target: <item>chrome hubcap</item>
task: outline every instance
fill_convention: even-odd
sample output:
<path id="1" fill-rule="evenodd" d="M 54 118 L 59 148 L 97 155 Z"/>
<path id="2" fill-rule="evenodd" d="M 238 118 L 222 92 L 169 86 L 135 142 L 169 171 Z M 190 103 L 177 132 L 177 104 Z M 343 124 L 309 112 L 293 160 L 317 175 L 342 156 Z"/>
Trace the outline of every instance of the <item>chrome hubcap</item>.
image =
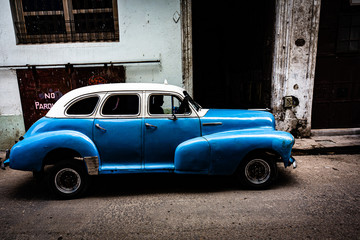
<path id="1" fill-rule="evenodd" d="M 246 177 L 251 183 L 256 184 L 261 184 L 266 182 L 270 177 L 271 169 L 268 163 L 262 159 L 252 159 L 246 166 L 245 171 L 245 175 Z"/>
<path id="2" fill-rule="evenodd" d="M 70 194 L 76 192 L 79 188 L 81 184 L 81 178 L 79 174 L 74 170 L 70 168 L 65 168 L 63 169 L 62 169 L 58 172 L 57 173 L 55 177 L 55 185 L 57 189 L 61 192 L 66 194 Z"/>

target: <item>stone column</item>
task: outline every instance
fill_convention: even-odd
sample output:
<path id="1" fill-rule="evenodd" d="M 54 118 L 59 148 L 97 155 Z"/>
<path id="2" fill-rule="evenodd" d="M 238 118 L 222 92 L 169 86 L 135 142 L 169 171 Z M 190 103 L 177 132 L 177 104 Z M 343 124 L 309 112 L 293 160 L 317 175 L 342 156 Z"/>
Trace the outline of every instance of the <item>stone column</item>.
<path id="1" fill-rule="evenodd" d="M 313 92 L 318 34 L 320 15 L 320 0 L 277 0 L 276 5 L 275 40 L 273 63 L 272 88 L 272 105 L 273 113 L 277 121 L 277 129 L 290 132 L 294 135 L 304 137 L 310 136 L 311 124 L 311 116 Z"/>

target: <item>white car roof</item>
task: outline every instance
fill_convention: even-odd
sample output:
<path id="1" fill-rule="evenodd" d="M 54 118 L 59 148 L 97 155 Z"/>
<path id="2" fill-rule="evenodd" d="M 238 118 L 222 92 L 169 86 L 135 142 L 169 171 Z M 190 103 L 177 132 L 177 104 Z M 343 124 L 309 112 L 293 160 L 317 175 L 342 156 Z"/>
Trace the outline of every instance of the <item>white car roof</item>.
<path id="1" fill-rule="evenodd" d="M 61 97 L 53 106 L 46 115 L 46 117 L 64 117 L 64 106 L 74 99 L 81 96 L 90 94 L 99 93 L 113 92 L 130 91 L 151 91 L 170 92 L 174 92 L 178 93 L 183 96 L 184 89 L 180 87 L 172 85 L 155 83 L 111 83 L 107 84 L 103 84 L 87 86 L 79 88 L 72 90 Z"/>

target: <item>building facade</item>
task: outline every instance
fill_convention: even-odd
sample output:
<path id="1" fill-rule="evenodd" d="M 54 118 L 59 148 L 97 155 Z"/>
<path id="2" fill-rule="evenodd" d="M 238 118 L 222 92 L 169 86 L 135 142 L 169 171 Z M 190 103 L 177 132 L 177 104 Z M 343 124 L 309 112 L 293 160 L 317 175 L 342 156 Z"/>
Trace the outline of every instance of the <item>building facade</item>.
<path id="1" fill-rule="evenodd" d="M 278 129 L 290 132 L 295 136 L 304 137 L 310 136 L 313 123 L 316 128 L 359 127 L 359 111 L 356 104 L 360 98 L 359 93 L 358 61 L 359 57 L 359 25 L 360 7 L 356 0 L 337 0 L 322 4 L 319 0 L 272 0 L 246 1 L 241 5 L 231 2 L 176 0 L 100 0 L 96 1 L 88 0 L 77 1 L 67 0 L 10 0 L 0 2 L 0 149 L 9 148 L 26 130 L 37 119 L 44 115 L 56 100 L 71 89 L 90 84 L 117 82 L 163 82 L 165 78 L 171 84 L 185 87 L 203 107 L 270 109 L 275 116 Z M 328 78 L 324 71 L 330 66 L 337 78 Z M 340 68 L 336 61 L 344 59 Z M 338 115 L 333 109 L 343 110 Z M 343 120 L 333 121 L 335 117 Z"/>

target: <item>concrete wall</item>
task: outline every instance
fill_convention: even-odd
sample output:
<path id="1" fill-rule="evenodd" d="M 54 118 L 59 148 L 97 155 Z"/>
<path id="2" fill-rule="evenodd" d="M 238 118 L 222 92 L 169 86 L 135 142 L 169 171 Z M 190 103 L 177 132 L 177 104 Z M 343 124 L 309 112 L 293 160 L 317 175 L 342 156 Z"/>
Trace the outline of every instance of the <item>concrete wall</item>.
<path id="1" fill-rule="evenodd" d="M 318 33 L 320 14 L 320 0 L 278 0 L 276 4 L 275 42 L 273 71 L 272 88 L 272 107 L 277 123 L 278 129 L 290 132 L 297 136 L 301 136 L 305 137 L 310 136 L 311 124 L 311 116 L 316 57 Z M 284 106 L 284 97 L 292 97 L 293 101 L 293 106 L 286 108 Z"/>
<path id="2" fill-rule="evenodd" d="M 20 101 L 20 94 L 18 89 L 16 73 L 15 71 L 6 71 L 2 70 L 0 73 L 0 151 L 11 147 L 18 139 L 21 136 L 25 133 L 24 123 L 23 119 L 21 106 Z"/>
<path id="3" fill-rule="evenodd" d="M 161 64 L 142 64 L 126 66 L 126 82 L 163 82 L 166 78 L 170 84 L 183 86 L 182 77 L 181 31 L 180 10 L 180 0 L 159 0 L 155 1 L 141 0 L 118 0 L 119 30 L 120 42 L 88 43 L 36 44 L 16 45 L 15 31 L 9 1 L 0 1 L 0 66 L 26 65 L 80 63 L 113 62 L 149 60 L 161 60 Z M 5 69 L 0 69 L 0 121 L 0 150 L 8 147 L 13 141 L 13 137 L 23 133 L 24 129 L 16 75 L 13 70 Z"/>

